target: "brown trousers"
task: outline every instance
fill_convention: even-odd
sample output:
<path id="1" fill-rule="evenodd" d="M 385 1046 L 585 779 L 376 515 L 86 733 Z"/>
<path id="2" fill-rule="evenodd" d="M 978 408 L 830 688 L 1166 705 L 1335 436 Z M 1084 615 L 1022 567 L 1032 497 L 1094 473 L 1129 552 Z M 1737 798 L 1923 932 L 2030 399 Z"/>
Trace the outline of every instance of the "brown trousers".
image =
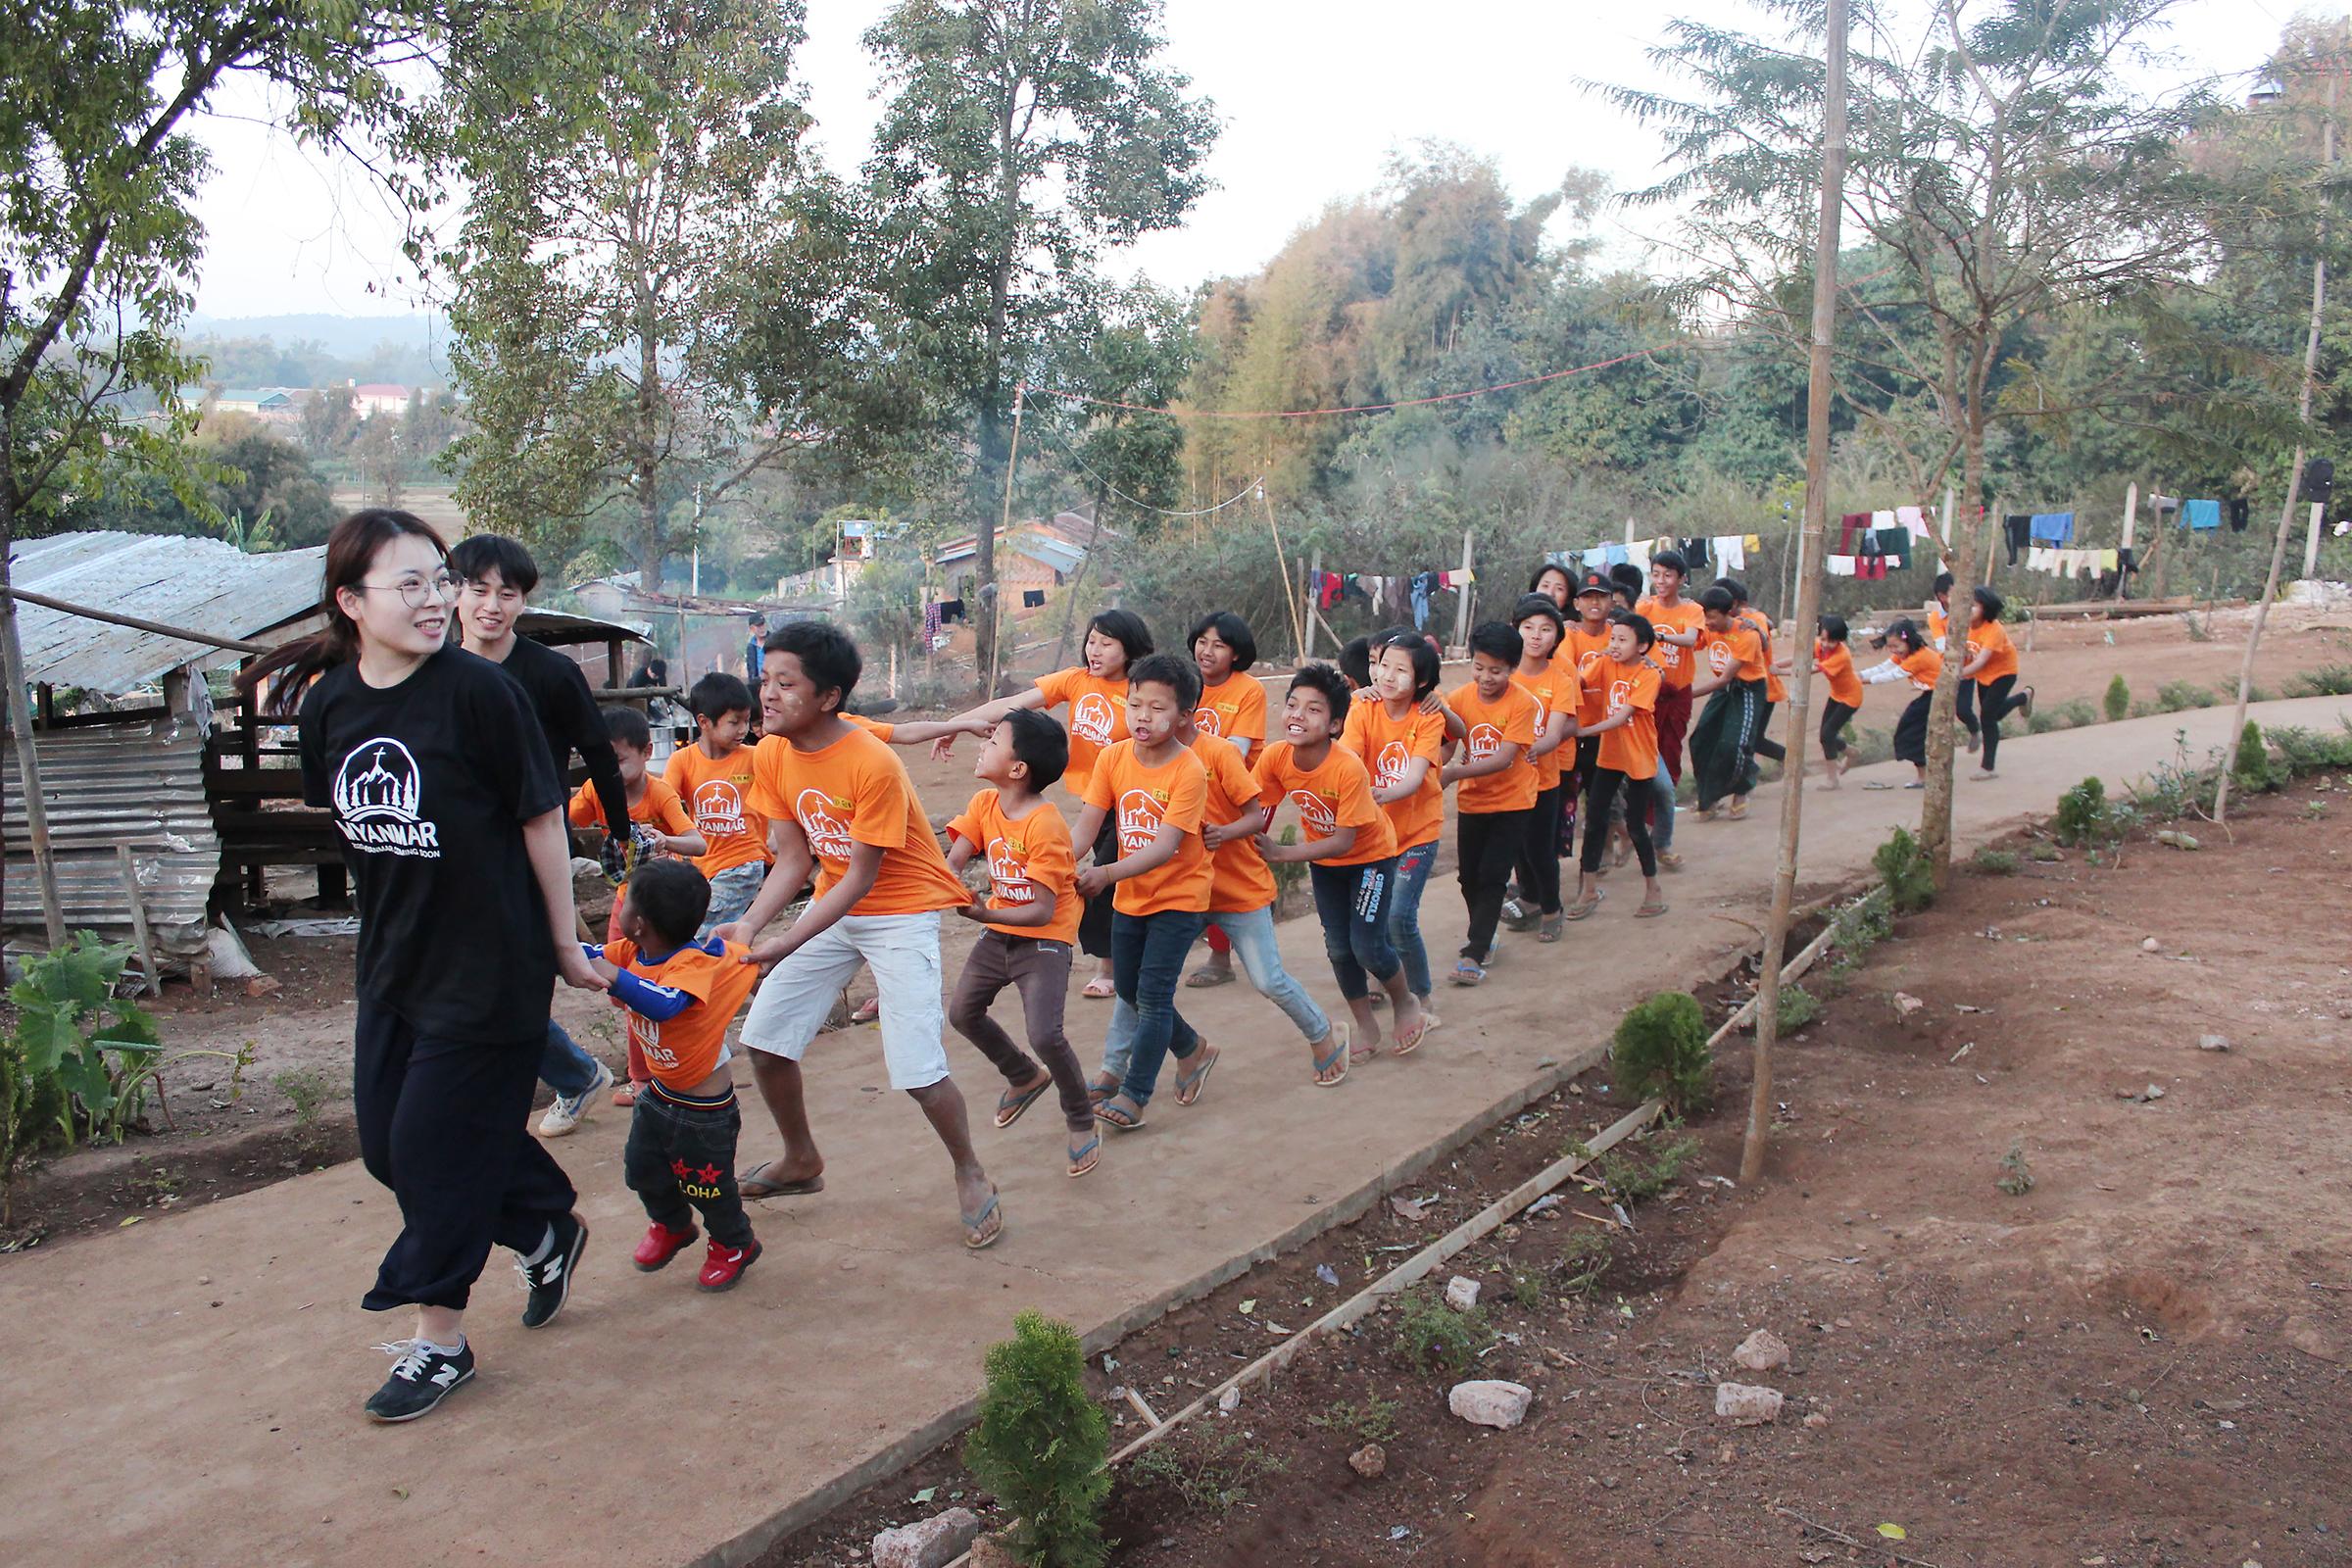
<path id="1" fill-rule="evenodd" d="M 1008 985 L 1016 987 L 1021 995 L 1029 1044 L 1053 1078 L 1067 1125 L 1074 1131 L 1090 1131 L 1096 1123 L 1086 1080 L 1064 1033 L 1064 1009 L 1072 958 L 1068 944 L 1008 935 L 994 928 L 983 930 L 956 984 L 947 1014 L 953 1027 L 988 1057 L 1010 1085 L 1033 1079 L 1039 1063 L 1026 1054 L 989 1014 L 990 1003 Z"/>

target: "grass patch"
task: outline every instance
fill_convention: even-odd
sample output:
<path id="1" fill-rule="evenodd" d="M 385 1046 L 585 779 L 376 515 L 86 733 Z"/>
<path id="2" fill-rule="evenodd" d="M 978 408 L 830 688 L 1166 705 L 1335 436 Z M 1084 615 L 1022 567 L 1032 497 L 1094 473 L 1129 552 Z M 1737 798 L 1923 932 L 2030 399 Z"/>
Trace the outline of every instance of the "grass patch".
<path id="1" fill-rule="evenodd" d="M 1601 1184 L 1615 1199 L 1630 1207 L 1657 1197 L 1674 1184 L 1685 1167 L 1701 1150 L 1697 1138 L 1687 1135 L 1659 1142 L 1652 1141 L 1638 1147 L 1612 1149 L 1584 1173 Z"/>
<path id="2" fill-rule="evenodd" d="M 2183 680 L 2175 680 L 2166 683 L 2159 688 L 2156 700 L 2158 711 L 2173 712 L 2215 706 L 2221 699 L 2212 688 Z"/>
<path id="3" fill-rule="evenodd" d="M 1616 1258 L 1617 1241 L 1608 1231 L 1596 1230 L 1579 1230 L 1572 1234 L 1552 1268 L 1553 1279 L 1563 1296 L 1575 1298 L 1593 1295 Z"/>
<path id="4" fill-rule="evenodd" d="M 1972 867 L 1982 874 L 2000 876 L 2014 874 L 2020 863 L 2016 853 L 1987 846 L 1980 848 L 1972 858 Z"/>
<path id="5" fill-rule="evenodd" d="M 1396 1418 L 1398 1407 L 1396 1401 L 1372 1396 L 1361 1406 L 1351 1401 L 1337 1401 L 1321 1413 L 1307 1418 L 1309 1425 L 1342 1434 L 1357 1444 L 1386 1444 L 1396 1437 L 1397 1430 Z"/>
<path id="6" fill-rule="evenodd" d="M 1194 1425 L 1192 1442 L 1161 1442 L 1130 1460 L 1133 1474 L 1169 1488 L 1189 1509 L 1223 1515 L 1248 1504 L 1257 1485 L 1288 1470 L 1287 1460 L 1250 1442 L 1232 1428 L 1211 1423 Z"/>
<path id="7" fill-rule="evenodd" d="M 2334 664 L 2299 675 L 2288 684 L 2287 691 L 2291 696 L 2335 696 L 2352 695 L 2352 665 Z"/>
<path id="8" fill-rule="evenodd" d="M 1400 1298 L 1394 1348 L 1415 1371 L 1441 1370 L 1456 1375 L 1467 1372 L 1495 1338 L 1482 1307 L 1455 1312 L 1434 1292 L 1424 1289 L 1410 1292 Z"/>

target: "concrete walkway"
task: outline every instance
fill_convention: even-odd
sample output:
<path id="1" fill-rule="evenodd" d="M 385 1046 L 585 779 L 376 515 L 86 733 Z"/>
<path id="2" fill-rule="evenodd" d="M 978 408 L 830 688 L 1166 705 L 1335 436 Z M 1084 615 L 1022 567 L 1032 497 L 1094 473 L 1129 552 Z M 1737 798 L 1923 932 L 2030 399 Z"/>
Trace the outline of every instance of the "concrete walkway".
<path id="1" fill-rule="evenodd" d="M 371 1428 L 357 1408 L 389 1365 L 370 1346 L 408 1332 L 408 1314 L 366 1315 L 356 1304 L 396 1223 L 392 1201 L 354 1162 L 118 1232 L 0 1259 L 0 1559 L 48 1564 L 669 1564 L 745 1560 L 859 1466 L 949 1420 L 977 1392 L 981 1354 L 1021 1307 L 1038 1307 L 1091 1331 L 1137 1320 L 1345 1204 L 1575 1054 L 1599 1045 L 1632 1001 L 1717 974 L 1750 933 L 1768 888 L 1782 794 L 1769 788 L 1746 822 L 1687 825 L 1669 920 L 1633 922 L 1638 884 L 1619 871 L 1609 904 L 1553 950 L 1512 938 L 1489 987 L 1469 994 L 1440 985 L 1444 1025 L 1412 1060 L 1373 1059 L 1335 1094 L 1312 1089 L 1301 1047 L 1244 986 L 1183 995 L 1186 1011 L 1229 1051 L 1203 1102 L 1182 1110 L 1163 1093 L 1146 1132 L 1109 1142 L 1098 1173 L 1068 1182 L 1051 1102 L 1004 1134 L 985 1125 L 997 1082 L 958 1040 L 955 1058 L 1008 1216 L 1004 1242 L 982 1255 L 963 1252 L 943 1158 L 912 1105 L 885 1090 L 871 1029 L 826 1037 L 809 1058 L 810 1112 L 829 1160 L 828 1192 L 756 1212 L 767 1256 L 732 1296 L 694 1292 L 690 1262 L 641 1277 L 626 1262 L 643 1221 L 619 1175 L 625 1114 L 609 1108 L 558 1149 L 596 1232 L 572 1304 L 553 1330 L 524 1334 L 502 1255 L 477 1291 L 471 1327 L 484 1369 L 474 1385 L 416 1426 Z M 2092 772 L 2120 784 L 2172 756 L 2180 729 L 2194 758 L 2221 744 L 2230 712 L 2219 708 L 2006 742 L 2000 782 L 1959 785 L 1961 844 L 1973 846 Z M 1857 787 L 1909 772 L 1888 764 L 1806 797 L 1805 883 L 1853 879 L 1893 824 L 1916 822 L 1919 794 Z M 1285 961 L 1327 1000 L 1333 992 L 1313 920 L 1283 927 Z M 2264 705 L 2259 720 L 2333 729 L 2352 701 L 2314 699 Z M 1445 884 L 1425 904 L 1432 955 L 1450 955 L 1462 929 L 1459 897 Z M 1090 1066 L 1107 1010 L 1073 998 L 1070 1033 Z M 773 1132 L 747 1089 L 746 1161 L 773 1152 Z"/>

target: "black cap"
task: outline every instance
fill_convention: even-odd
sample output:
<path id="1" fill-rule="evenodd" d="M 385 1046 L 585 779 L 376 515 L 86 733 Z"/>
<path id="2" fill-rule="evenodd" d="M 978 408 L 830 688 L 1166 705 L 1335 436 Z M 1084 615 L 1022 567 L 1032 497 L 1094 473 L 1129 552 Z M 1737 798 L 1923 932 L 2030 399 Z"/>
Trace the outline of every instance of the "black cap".
<path id="1" fill-rule="evenodd" d="M 1588 592 L 1608 595 L 1613 594 L 1617 585 L 1614 579 L 1605 571 L 1588 571 L 1584 575 L 1573 597 L 1581 597 Z"/>

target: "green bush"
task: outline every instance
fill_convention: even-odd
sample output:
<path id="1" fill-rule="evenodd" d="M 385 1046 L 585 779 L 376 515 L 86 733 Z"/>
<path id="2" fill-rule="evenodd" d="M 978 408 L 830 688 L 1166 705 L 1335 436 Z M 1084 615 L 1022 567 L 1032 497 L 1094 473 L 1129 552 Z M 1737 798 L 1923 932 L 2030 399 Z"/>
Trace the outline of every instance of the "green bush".
<path id="1" fill-rule="evenodd" d="M 1819 1001 L 1801 985 L 1788 984 L 1781 988 L 1779 1003 L 1778 1030 L 1783 1038 L 1804 1027 L 1818 1017 L 1821 1009 Z"/>
<path id="2" fill-rule="evenodd" d="M 1618 1147 L 1602 1156 L 1589 1169 L 1589 1174 L 1603 1185 L 1616 1200 L 1630 1207 L 1656 1198 L 1675 1182 L 1684 1168 L 1700 1152 L 1700 1143 L 1695 1137 L 1686 1135 L 1650 1145 Z"/>
<path id="3" fill-rule="evenodd" d="M 1616 1243 L 1609 1232 L 1597 1230 L 1581 1230 L 1572 1234 L 1553 1266 L 1552 1273 L 1562 1294 L 1571 1297 L 1586 1296 L 1596 1290 L 1615 1258 Z"/>
<path id="4" fill-rule="evenodd" d="M 2054 824 L 2054 831 L 2060 843 L 2071 846 L 2100 842 L 2112 834 L 2116 826 L 2115 814 L 2107 800 L 2102 780 L 2091 776 L 2061 795 Z"/>
<path id="5" fill-rule="evenodd" d="M 1935 896 L 1933 870 L 1924 848 L 1908 830 L 1898 827 L 1874 855 L 1873 862 L 1895 913 L 1911 913 L 1929 906 Z"/>
<path id="6" fill-rule="evenodd" d="M 1456 1312 L 1432 1291 L 1414 1290 L 1400 1298 L 1396 1342 L 1398 1352 L 1417 1371 L 1443 1370 L 1457 1375 L 1467 1372 L 1494 1338 L 1482 1307 Z"/>
<path id="7" fill-rule="evenodd" d="M 2123 675 L 2119 671 L 2113 677 L 2104 695 L 2103 704 L 2105 715 L 2108 721 L 2121 721 L 2129 715 L 2132 702 L 2130 688 Z"/>
<path id="8" fill-rule="evenodd" d="M 84 1136 L 118 1143 L 143 1112 L 161 1046 L 152 1018 L 139 1007 L 111 994 L 130 956 L 128 947 L 105 944 L 87 931 L 74 933 L 65 947 L 26 960 L 24 977 L 8 990 L 17 1013 L 14 1029 L 0 1043 L 0 1221 L 6 1220 L 16 1178 L 25 1162 L 50 1144 L 70 1145 Z"/>
<path id="9" fill-rule="evenodd" d="M 2183 680 L 2173 680 L 2160 687 L 2156 700 L 2158 710 L 2168 712 L 2215 706 L 2220 700 L 2219 696 L 2209 687 Z"/>
<path id="10" fill-rule="evenodd" d="M 2262 793 L 2280 787 L 2284 781 L 2273 768 L 2262 731 L 2256 722 L 2250 719 L 2243 726 L 2232 773 L 2232 787 L 2241 794 L 2248 795 Z"/>
<path id="11" fill-rule="evenodd" d="M 2296 726 L 2274 727 L 2268 734 L 2269 743 L 2278 748 L 2284 767 L 2291 774 L 2333 769 L 2352 768 L 2352 722 L 2347 722 L 2343 731 L 2334 735 L 2324 735 Z"/>
<path id="12" fill-rule="evenodd" d="M 2337 664 L 2326 666 L 2296 677 L 2287 687 L 2291 696 L 2331 696 L 2352 695 L 2352 665 Z"/>
<path id="13" fill-rule="evenodd" d="M 2065 728 L 2084 727 L 2099 721 L 2099 712 L 2087 699 L 2076 698 L 2067 702 L 2058 710 L 2063 721 L 2060 727 Z"/>
<path id="14" fill-rule="evenodd" d="M 1107 1419 L 1085 1389 L 1083 1354 L 1075 1331 L 1033 1310 L 1023 1310 L 1014 1318 L 1014 1337 L 990 1348 L 985 1362 L 987 1380 L 979 1421 L 964 1447 L 964 1462 L 972 1474 L 1016 1519 L 1011 1549 L 1034 1568 L 1100 1568 L 1108 1553 L 1101 1533 L 1101 1512 L 1112 1483 L 1105 1467 Z"/>
<path id="15" fill-rule="evenodd" d="M 1674 1114 L 1706 1106 L 1712 1099 L 1712 1057 L 1703 1010 L 1694 997 L 1681 992 L 1660 992 L 1630 1008 L 1615 1030 L 1612 1060 L 1619 1081 L 1641 1097 L 1661 1099 Z"/>
<path id="16" fill-rule="evenodd" d="M 1980 848 L 1974 855 L 1972 864 L 1980 873 L 1989 875 L 2008 875 L 2015 872 L 2019 864 L 2019 858 L 2016 853 L 1988 847 Z"/>

